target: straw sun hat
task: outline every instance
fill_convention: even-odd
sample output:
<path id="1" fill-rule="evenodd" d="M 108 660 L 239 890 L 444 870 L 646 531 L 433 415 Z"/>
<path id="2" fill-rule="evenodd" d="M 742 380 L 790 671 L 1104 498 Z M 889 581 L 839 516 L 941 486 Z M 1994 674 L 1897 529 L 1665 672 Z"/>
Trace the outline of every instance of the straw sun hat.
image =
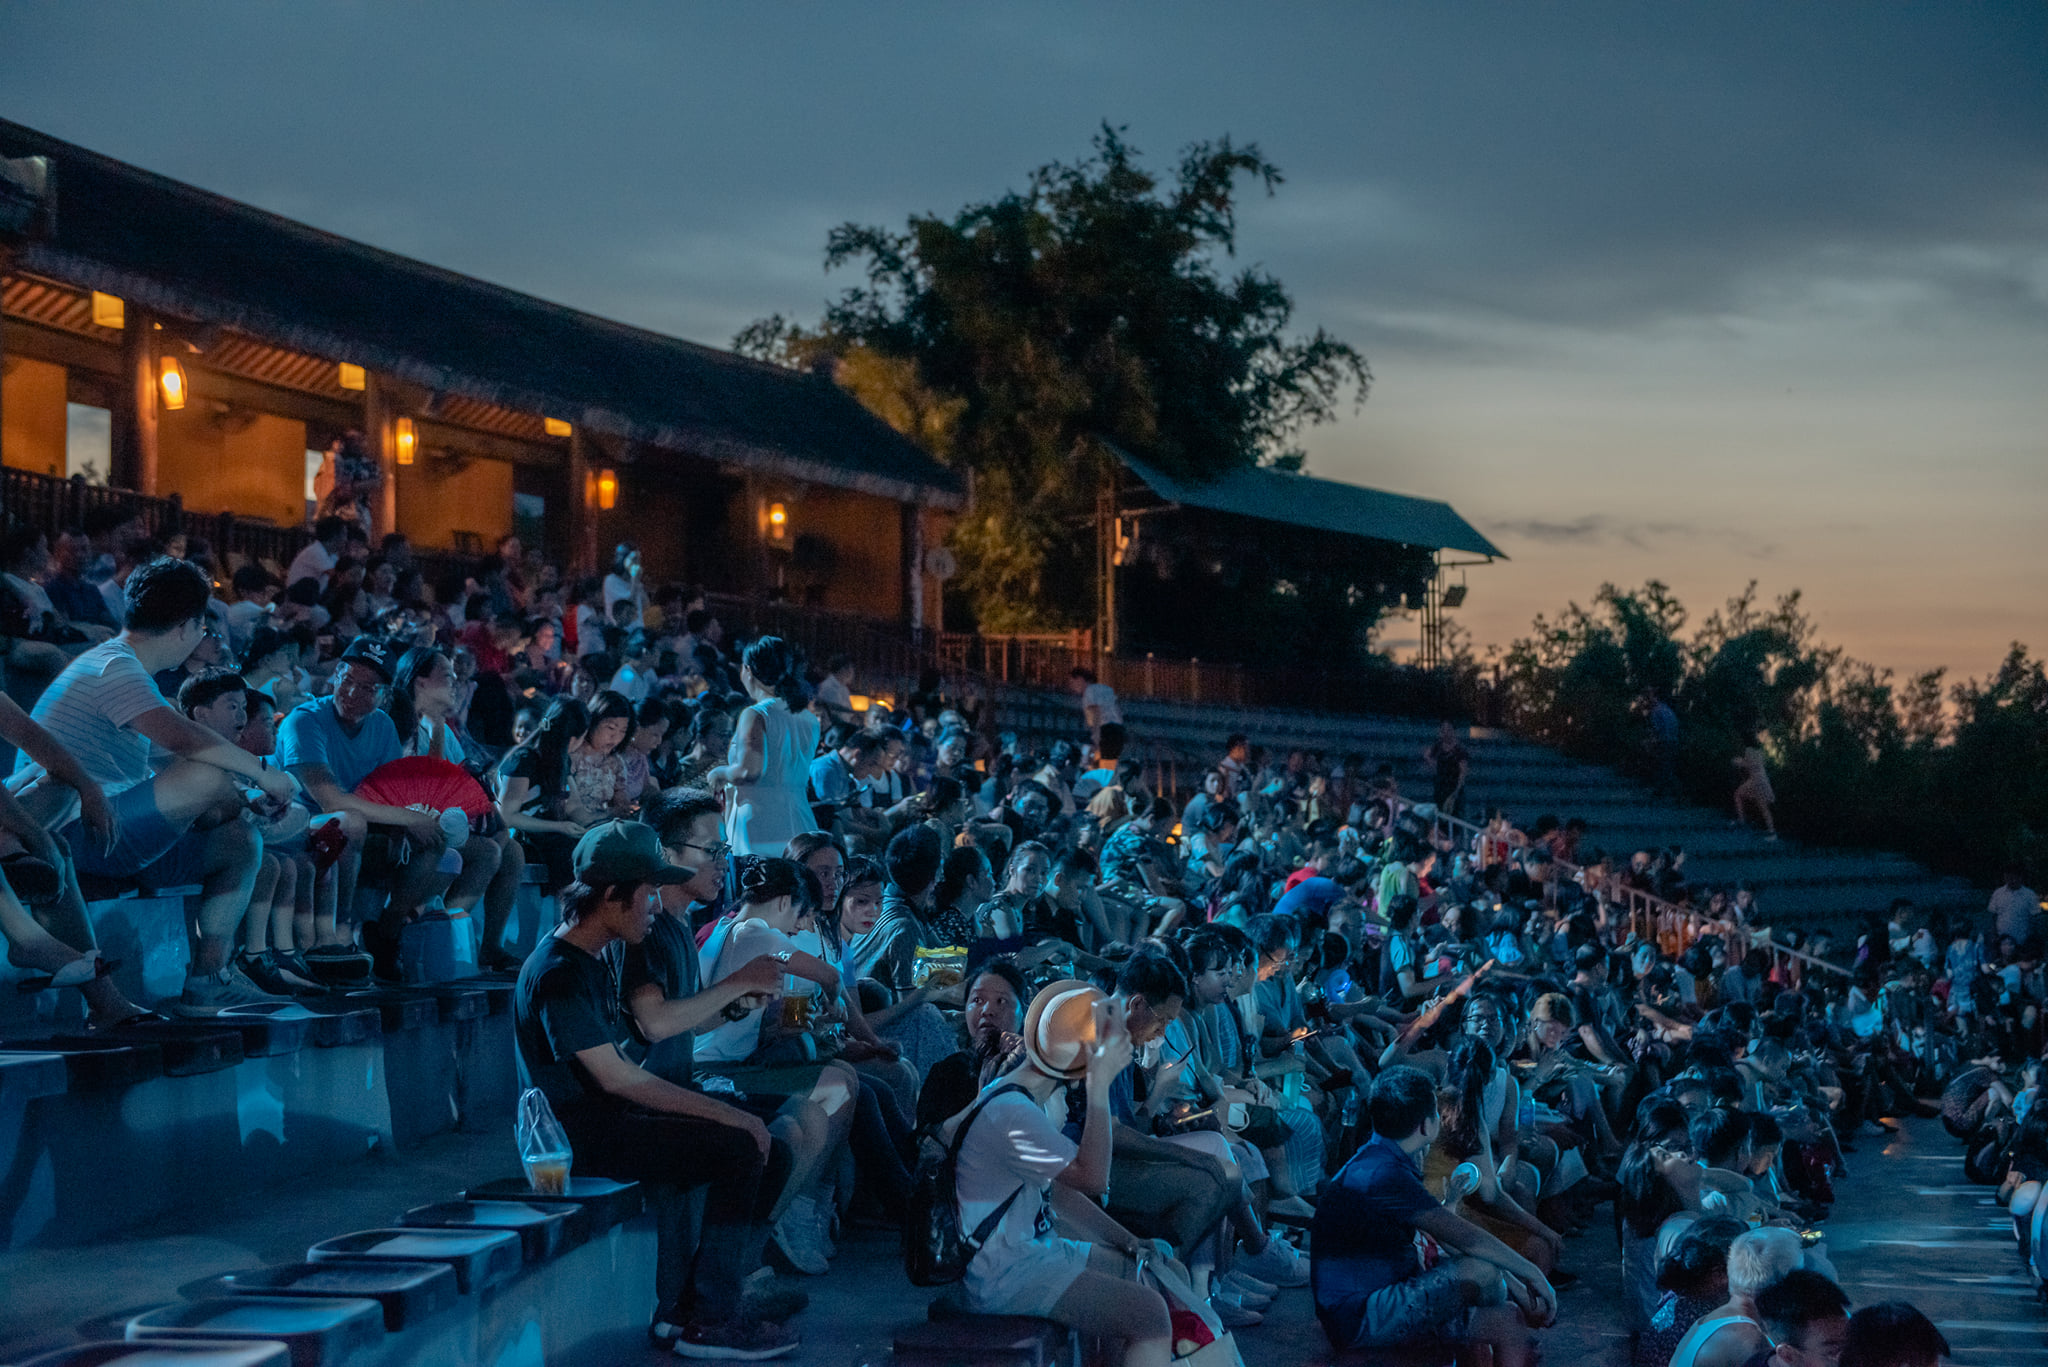
<path id="1" fill-rule="evenodd" d="M 1065 1082 L 1083 1078 L 1096 1042 L 1096 1005 L 1109 1000 L 1102 991 L 1080 980 L 1060 980 L 1045 987 L 1033 998 L 1024 1020 L 1023 1041 L 1029 1061 L 1041 1072 Z"/>

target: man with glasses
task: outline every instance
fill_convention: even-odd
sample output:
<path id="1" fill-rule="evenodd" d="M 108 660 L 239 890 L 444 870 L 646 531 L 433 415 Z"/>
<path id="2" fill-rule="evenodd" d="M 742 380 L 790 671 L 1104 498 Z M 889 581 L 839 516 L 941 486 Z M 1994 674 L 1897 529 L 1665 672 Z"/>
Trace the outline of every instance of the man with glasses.
<path id="1" fill-rule="evenodd" d="M 774 956 L 757 957 L 706 989 L 690 921 L 693 908 L 713 904 L 723 891 L 730 846 L 721 836 L 721 803 L 701 792 L 685 789 L 666 792 L 648 815 L 667 863 L 682 876 L 660 886 L 660 907 L 641 941 L 626 944 L 619 991 L 635 1033 L 647 1046 L 642 1066 L 651 1074 L 688 1091 L 690 1100 L 674 1109 L 696 1122 L 742 1130 L 752 1139 L 771 1132 L 794 1151 L 803 1146 L 797 1118 L 782 1119 L 789 1097 L 707 1093 L 694 1073 L 694 1034 L 722 1023 L 727 1008 L 750 1008 L 782 991 L 785 966 Z M 697 1306 L 698 1241 L 679 1232 L 663 1239 L 656 1271 L 657 1310 L 649 1334 L 659 1345 L 674 1345 Z M 742 1301 L 742 1315 L 755 1320 L 780 1321 L 801 1310 L 809 1298 L 769 1287 L 750 1292 Z M 678 1189 L 657 1205 L 657 1221 L 686 1232 L 705 1188 Z"/>
<path id="2" fill-rule="evenodd" d="M 276 759 L 302 786 L 315 812 L 340 813 L 347 844 L 337 863 L 337 915 L 343 923 L 353 918 L 358 885 L 389 889 L 389 899 L 377 921 L 365 929 L 365 945 L 386 976 L 395 978 L 399 929 L 427 900 L 445 894 L 451 902 L 473 903 L 496 868 L 495 845 L 483 840 L 462 851 L 448 851 L 437 813 L 376 803 L 356 796 L 354 791 L 371 772 L 404 754 L 393 723 L 380 704 L 392 677 L 392 644 L 374 637 L 358 637 L 345 651 L 335 671 L 332 694 L 294 707 L 280 725 Z M 325 982 L 340 983 L 361 980 L 361 956 L 349 943 L 309 949 L 306 961 Z M 485 858 L 464 858 L 472 851 L 491 851 Z"/>
<path id="3" fill-rule="evenodd" d="M 73 792 L 23 753 L 9 782 L 28 810 L 46 823 L 68 821 L 58 832 L 69 849 L 72 863 L 60 895 L 67 921 L 85 921 L 78 877 L 162 888 L 197 882 L 202 888 L 187 980 L 177 1011 L 208 1016 L 226 1006 L 274 1001 L 235 967 L 230 957 L 261 861 L 260 839 L 241 813 L 246 789 L 255 787 L 274 797 L 293 797 L 297 784 L 170 706 L 151 676 L 181 668 L 203 640 L 210 586 L 201 571 L 183 561 L 160 556 L 136 568 L 126 581 L 123 632 L 74 659 L 43 694 L 31 715 L 78 760 L 99 790 L 85 800 L 94 808 L 112 807 L 112 832 L 99 820 L 92 830 L 71 816 Z M 169 761 L 152 771 L 152 747 L 169 754 Z"/>

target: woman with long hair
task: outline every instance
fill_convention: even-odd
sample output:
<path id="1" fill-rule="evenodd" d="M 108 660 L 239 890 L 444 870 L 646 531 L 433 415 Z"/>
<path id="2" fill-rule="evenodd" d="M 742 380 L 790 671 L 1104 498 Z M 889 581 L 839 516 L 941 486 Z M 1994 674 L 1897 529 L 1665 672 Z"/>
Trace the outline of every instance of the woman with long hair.
<path id="1" fill-rule="evenodd" d="M 446 655 L 431 647 L 412 647 L 400 658 L 384 701 L 407 755 L 426 755 L 466 767 L 468 758 L 458 731 L 455 667 Z M 525 851 L 508 825 L 494 821 L 491 834 L 471 837 L 478 845 L 487 841 L 496 848 L 497 866 L 482 894 L 482 916 L 479 966 L 490 971 L 517 971 L 521 961 L 504 950 L 501 943 L 525 869 Z"/>
<path id="2" fill-rule="evenodd" d="M 499 814 L 529 852 L 547 865 L 549 890 L 557 890 L 573 881 L 572 859 L 574 844 L 587 827 L 567 812 L 569 751 L 589 729 L 589 714 L 579 702 L 560 697 L 549 708 L 530 737 L 507 753 L 496 769 Z"/>
<path id="3" fill-rule="evenodd" d="M 588 706 L 588 724 L 583 735 L 569 747 L 567 815 L 587 826 L 603 820 L 630 816 L 637 806 L 637 796 L 624 792 L 626 767 L 619 753 L 631 739 L 636 725 L 634 704 L 622 695 L 607 689 L 598 693 Z"/>
<path id="4" fill-rule="evenodd" d="M 859 990 L 847 992 L 848 1032 L 869 1053 L 860 1062 L 865 1071 L 886 1072 L 885 1079 L 904 1096 L 898 1057 L 909 1068 L 908 1095 L 914 1104 L 915 1090 L 932 1065 L 957 1050 L 955 1032 L 934 1002 L 958 1005 L 961 993 L 958 973 L 933 972 L 924 982 L 904 989 L 888 985 L 895 998 L 871 1012 L 864 1011 Z M 886 876 L 878 862 L 862 856 L 848 863 L 837 903 L 817 920 L 828 958 L 850 973 L 855 961 L 851 946 L 870 933 L 879 917 Z"/>
<path id="5" fill-rule="evenodd" d="M 818 750 L 819 718 L 805 708 L 801 667 L 794 648 L 780 637 L 764 636 L 743 652 L 739 680 L 753 702 L 740 715 L 726 763 L 712 768 L 705 777 L 713 793 L 725 797 L 729 838 L 737 855 L 779 856 L 793 836 L 817 829 L 807 796 L 810 763 Z"/>

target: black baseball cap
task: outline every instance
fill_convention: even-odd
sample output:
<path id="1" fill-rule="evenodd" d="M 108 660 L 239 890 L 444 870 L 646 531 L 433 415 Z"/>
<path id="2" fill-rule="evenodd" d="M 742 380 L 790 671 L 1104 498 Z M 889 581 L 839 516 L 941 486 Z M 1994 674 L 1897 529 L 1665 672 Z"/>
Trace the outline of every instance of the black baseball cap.
<path id="1" fill-rule="evenodd" d="M 590 828 L 578 841 L 571 859 L 576 881 L 592 887 L 629 883 L 674 884 L 689 881 L 695 873 L 668 863 L 662 853 L 658 836 L 652 826 L 636 821 L 612 820 Z"/>

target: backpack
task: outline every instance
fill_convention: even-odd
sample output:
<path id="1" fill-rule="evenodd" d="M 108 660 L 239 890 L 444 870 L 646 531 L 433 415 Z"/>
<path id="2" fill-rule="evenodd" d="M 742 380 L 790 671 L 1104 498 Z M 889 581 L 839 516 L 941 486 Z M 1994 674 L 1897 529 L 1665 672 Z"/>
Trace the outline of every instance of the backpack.
<path id="1" fill-rule="evenodd" d="M 1005 1093 L 1026 1091 L 1016 1084 L 1004 1084 L 978 1100 L 962 1119 L 949 1146 L 941 1144 L 934 1133 L 923 1139 L 903 1225 L 903 1253 L 906 1272 L 911 1283 L 925 1288 L 960 1281 L 973 1257 L 992 1234 L 1024 1188 L 1022 1184 L 968 1235 L 961 1230 L 957 1191 L 957 1164 L 964 1136 L 983 1107 Z"/>

